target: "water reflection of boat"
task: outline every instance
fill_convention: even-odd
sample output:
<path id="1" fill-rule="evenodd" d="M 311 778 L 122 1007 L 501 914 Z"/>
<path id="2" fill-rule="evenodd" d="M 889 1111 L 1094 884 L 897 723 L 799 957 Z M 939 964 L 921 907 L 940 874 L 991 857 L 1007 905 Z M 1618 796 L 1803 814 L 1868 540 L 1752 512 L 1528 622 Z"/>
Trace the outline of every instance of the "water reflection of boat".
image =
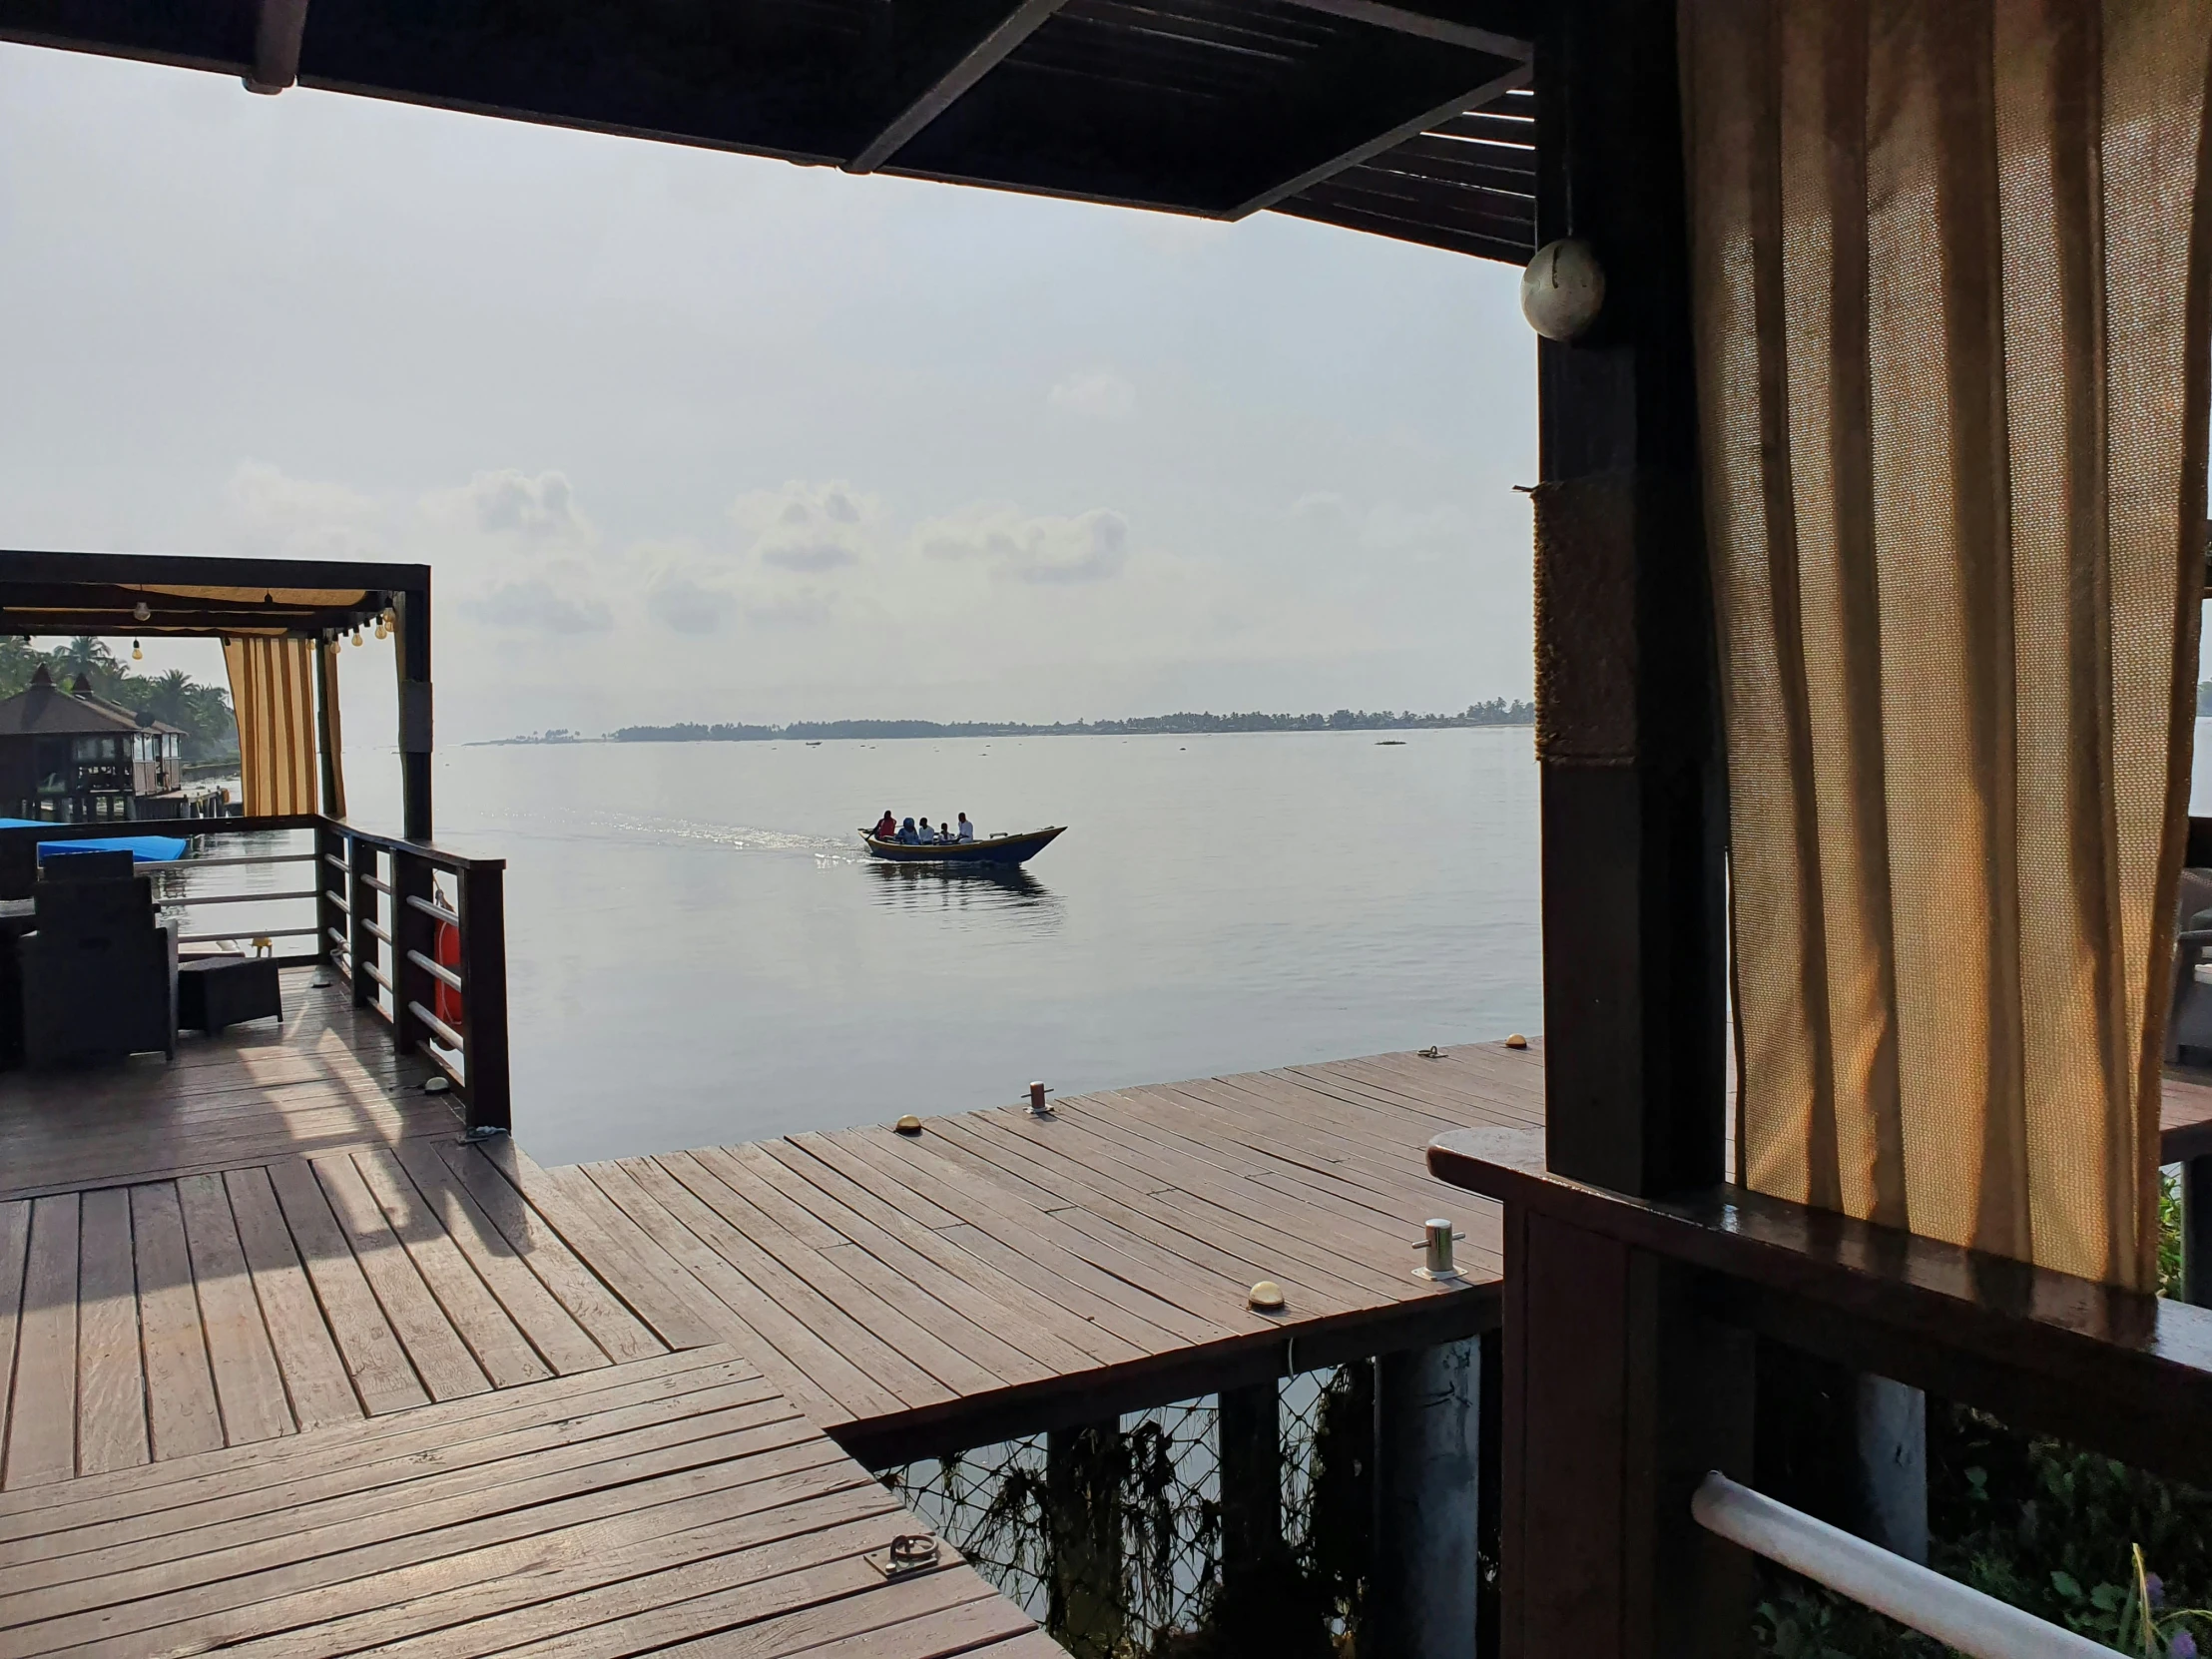
<path id="1" fill-rule="evenodd" d="M 858 832 L 872 857 L 898 863 L 924 863 L 951 866 L 1013 866 L 1024 862 L 1061 834 L 1066 827 L 1052 827 L 1014 834 L 996 835 L 971 841 L 907 843 L 879 839 L 867 829 Z"/>
<path id="2" fill-rule="evenodd" d="M 879 862 L 868 866 L 883 895 L 907 902 L 933 891 L 963 900 L 972 897 L 995 906 L 1021 906 L 1056 900 L 1056 895 L 1034 875 L 1015 864 Z"/>

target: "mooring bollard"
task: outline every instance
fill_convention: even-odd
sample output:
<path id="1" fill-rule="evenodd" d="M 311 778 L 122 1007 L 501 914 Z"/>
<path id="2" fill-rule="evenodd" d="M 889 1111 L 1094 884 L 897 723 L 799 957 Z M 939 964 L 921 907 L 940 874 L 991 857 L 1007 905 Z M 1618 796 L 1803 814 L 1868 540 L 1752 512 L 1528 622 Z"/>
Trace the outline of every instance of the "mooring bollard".
<path id="1" fill-rule="evenodd" d="M 1029 1114 L 1034 1117 L 1044 1117 L 1049 1115 L 1045 1096 L 1050 1092 L 1042 1081 L 1032 1081 L 1029 1085 Z"/>
<path id="2" fill-rule="evenodd" d="M 1425 1250 L 1425 1264 L 1415 1271 L 1415 1276 L 1432 1281 L 1457 1282 L 1461 1277 L 1455 1266 L 1453 1246 L 1455 1240 L 1464 1238 L 1464 1233 L 1455 1233 L 1451 1222 L 1443 1217 L 1426 1220 L 1424 1241 L 1416 1247 Z"/>

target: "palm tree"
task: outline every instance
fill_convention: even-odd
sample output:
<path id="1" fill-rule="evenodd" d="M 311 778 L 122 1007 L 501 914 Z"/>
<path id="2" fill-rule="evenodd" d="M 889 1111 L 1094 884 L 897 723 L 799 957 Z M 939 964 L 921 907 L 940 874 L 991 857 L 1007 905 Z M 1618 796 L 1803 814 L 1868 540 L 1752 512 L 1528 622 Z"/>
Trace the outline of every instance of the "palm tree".
<path id="1" fill-rule="evenodd" d="M 91 676 L 96 687 L 105 681 L 121 676 L 121 666 L 104 640 L 91 636 L 80 636 L 71 640 L 56 656 L 57 667 L 73 681 L 79 675 Z"/>
<path id="2" fill-rule="evenodd" d="M 146 697 L 143 712 L 160 722 L 187 731 L 192 729 L 192 695 L 196 688 L 188 675 L 183 670 L 171 669 L 155 679 Z"/>

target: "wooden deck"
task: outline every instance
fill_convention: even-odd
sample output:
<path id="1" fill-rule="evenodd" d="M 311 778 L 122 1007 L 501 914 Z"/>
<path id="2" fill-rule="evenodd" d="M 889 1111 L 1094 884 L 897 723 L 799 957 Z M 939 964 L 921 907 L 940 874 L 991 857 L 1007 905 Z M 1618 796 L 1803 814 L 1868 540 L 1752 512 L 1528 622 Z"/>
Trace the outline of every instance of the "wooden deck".
<path id="1" fill-rule="evenodd" d="M 916 1658 L 972 1652 L 1017 1659 L 1059 1651 L 963 1563 L 890 1583 L 864 1558 L 917 1523 L 693 1308 L 673 1266 L 610 1236 L 506 1144 L 465 1145 L 450 1114 L 389 1059 L 380 1026 L 355 1030 L 341 990 L 287 975 L 285 1030 L 188 1045 L 178 1064 L 0 1083 L 0 1654 L 267 1654 L 712 1651 L 767 1656 L 834 1648 Z"/>
<path id="2" fill-rule="evenodd" d="M 1480 1044 L 1427 1056 L 1402 1054 L 1064 1099 L 1042 1120 L 1018 1106 L 929 1119 L 914 1138 L 875 1127 L 532 1173 L 525 1185 L 560 1192 L 614 1233 L 628 1224 L 684 1271 L 690 1304 L 841 1442 L 878 1462 L 951 1448 L 1390 1349 L 1472 1334 L 1496 1324 L 1501 1260 L 1497 1210 L 1427 1176 L 1422 1153 L 1431 1134 L 1447 1127 L 1541 1124 L 1541 1052 Z M 1460 1287 L 1415 1278 L 1424 1220 L 1446 1215 L 1463 1227 Z M 1288 1306 L 1272 1316 L 1248 1308 L 1250 1288 L 1264 1278 L 1281 1286 Z"/>

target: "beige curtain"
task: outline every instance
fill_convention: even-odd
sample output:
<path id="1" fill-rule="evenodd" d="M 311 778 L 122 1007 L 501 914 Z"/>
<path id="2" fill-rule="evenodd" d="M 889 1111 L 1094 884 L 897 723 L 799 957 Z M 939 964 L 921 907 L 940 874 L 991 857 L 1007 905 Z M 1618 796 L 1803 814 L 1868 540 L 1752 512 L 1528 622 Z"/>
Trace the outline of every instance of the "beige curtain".
<path id="1" fill-rule="evenodd" d="M 224 648 L 240 735 L 245 810 L 249 817 L 316 812 L 315 724 L 310 641 L 303 638 L 226 638 Z"/>
<path id="2" fill-rule="evenodd" d="M 2201 211 L 2212 0 L 1681 0 L 1681 38 L 1707 517 L 1720 626 L 1731 792 L 1740 1178 L 1755 1189 L 2124 1286 L 2154 1286 L 2160 1027 L 2187 791 L 2205 503 L 2206 233 Z"/>

